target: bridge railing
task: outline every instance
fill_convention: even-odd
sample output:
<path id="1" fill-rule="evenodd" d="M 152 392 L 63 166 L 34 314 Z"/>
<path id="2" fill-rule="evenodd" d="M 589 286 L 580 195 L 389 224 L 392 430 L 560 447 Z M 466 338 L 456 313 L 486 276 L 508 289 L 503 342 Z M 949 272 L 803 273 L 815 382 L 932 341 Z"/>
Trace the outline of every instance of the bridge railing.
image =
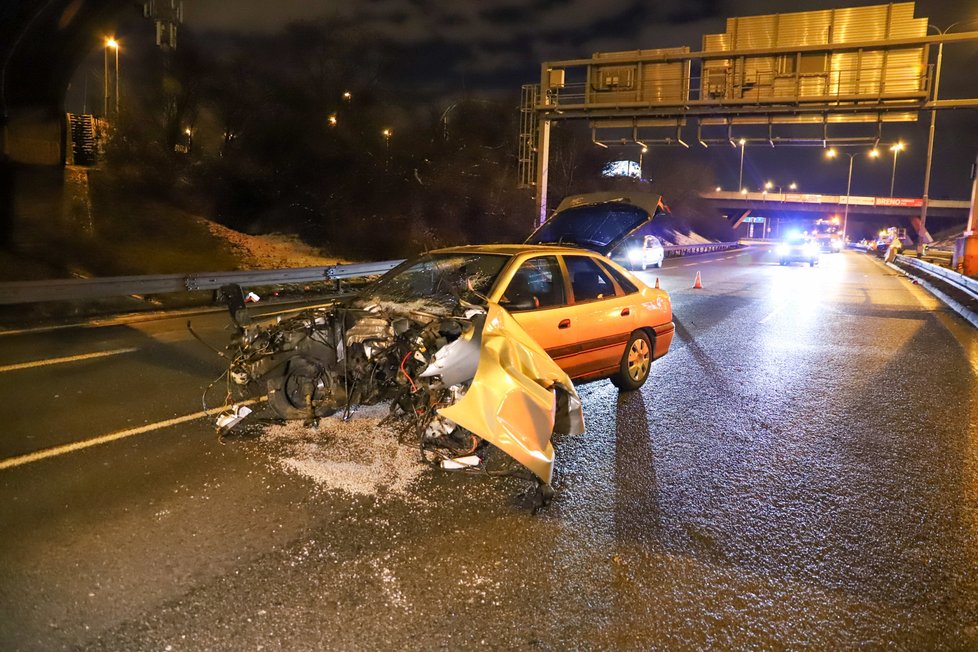
<path id="1" fill-rule="evenodd" d="M 0 283 L 0 305 L 26 304 L 59 301 L 82 301 L 135 295 L 139 296 L 214 290 L 229 284 L 253 287 L 336 281 L 380 275 L 398 265 L 402 260 L 384 261 L 330 266 L 267 270 L 158 275 L 108 277 L 88 279 L 57 279 Z M 672 257 L 724 250 L 739 246 L 737 242 L 665 246 L 666 257 Z"/>

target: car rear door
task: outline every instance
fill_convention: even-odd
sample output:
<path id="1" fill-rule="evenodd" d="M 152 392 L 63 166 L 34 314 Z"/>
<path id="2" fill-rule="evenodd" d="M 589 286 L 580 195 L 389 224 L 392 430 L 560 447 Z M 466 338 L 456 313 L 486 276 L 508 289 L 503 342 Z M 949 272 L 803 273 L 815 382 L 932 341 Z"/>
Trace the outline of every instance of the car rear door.
<path id="1" fill-rule="evenodd" d="M 597 377 L 607 375 L 617 370 L 626 345 L 634 327 L 634 295 L 626 295 L 616 283 L 599 258 L 583 254 L 578 255 L 566 254 L 562 257 L 571 292 L 570 303 L 562 312 L 562 329 L 569 335 L 564 346 L 550 354 L 569 375 L 575 378 Z"/>

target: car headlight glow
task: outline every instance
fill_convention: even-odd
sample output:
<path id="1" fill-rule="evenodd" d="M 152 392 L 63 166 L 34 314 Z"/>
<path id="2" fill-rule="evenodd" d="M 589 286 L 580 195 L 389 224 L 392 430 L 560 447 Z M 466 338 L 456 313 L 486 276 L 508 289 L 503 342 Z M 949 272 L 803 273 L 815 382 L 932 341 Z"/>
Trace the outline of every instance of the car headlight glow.
<path id="1" fill-rule="evenodd" d="M 817 245 L 813 243 L 806 243 L 803 248 L 805 255 L 813 257 L 818 255 L 819 249 Z"/>
<path id="2" fill-rule="evenodd" d="M 776 250 L 777 255 L 782 256 L 786 256 L 790 254 L 790 248 L 786 243 L 782 243 L 777 245 Z"/>
<path id="3" fill-rule="evenodd" d="M 628 250 L 627 254 L 629 261 L 637 261 L 641 259 L 642 253 L 640 249 L 634 248 Z"/>

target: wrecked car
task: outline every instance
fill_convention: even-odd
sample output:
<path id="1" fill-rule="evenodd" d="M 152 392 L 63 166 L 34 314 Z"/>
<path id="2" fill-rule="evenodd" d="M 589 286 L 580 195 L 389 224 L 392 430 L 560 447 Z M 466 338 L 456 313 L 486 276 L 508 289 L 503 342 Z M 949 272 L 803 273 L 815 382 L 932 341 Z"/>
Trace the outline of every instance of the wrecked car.
<path id="1" fill-rule="evenodd" d="M 574 381 L 608 378 L 623 390 L 637 389 L 647 380 L 651 361 L 667 353 L 674 331 L 669 297 L 664 291 L 648 287 L 602 255 L 578 248 L 543 245 L 483 245 L 435 250 L 402 263 L 352 299 L 302 311 L 274 322 L 240 327 L 230 346 L 229 378 L 236 398 L 267 394 L 269 406 L 282 418 L 312 420 L 363 404 L 390 402 L 392 419 L 399 419 L 415 436 L 425 457 L 445 468 L 534 478 L 549 495 L 554 463 L 552 435 L 583 433 L 583 416 Z"/>

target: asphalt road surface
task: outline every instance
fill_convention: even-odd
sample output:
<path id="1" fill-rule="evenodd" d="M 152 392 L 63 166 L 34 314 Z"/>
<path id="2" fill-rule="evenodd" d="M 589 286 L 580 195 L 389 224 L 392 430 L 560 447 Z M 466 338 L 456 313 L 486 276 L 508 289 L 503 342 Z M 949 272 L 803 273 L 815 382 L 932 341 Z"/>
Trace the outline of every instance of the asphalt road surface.
<path id="1" fill-rule="evenodd" d="M 182 318 L 0 335 L 0 650 L 399 650 L 403 649 L 590 650 L 814 648 L 978 649 L 978 334 L 917 286 L 863 253 L 825 255 L 819 267 L 781 267 L 761 248 L 744 251 L 668 261 L 656 274 L 673 299 L 678 335 L 642 391 L 621 395 L 607 380 L 581 386 L 587 434 L 557 440 L 556 500 L 532 516 L 520 483 L 432 471 L 380 421 L 384 409 L 365 409 L 348 420 L 326 419 L 319 429 L 259 425 L 220 441 L 201 405 L 202 390 L 225 369 L 222 360 L 187 335 Z M 223 347 L 225 316 L 218 313 L 192 317 L 203 338 Z M 220 384 L 209 392 L 210 406 L 223 402 Z M 696 270 L 702 273 L 704 290 L 691 289 Z"/>

